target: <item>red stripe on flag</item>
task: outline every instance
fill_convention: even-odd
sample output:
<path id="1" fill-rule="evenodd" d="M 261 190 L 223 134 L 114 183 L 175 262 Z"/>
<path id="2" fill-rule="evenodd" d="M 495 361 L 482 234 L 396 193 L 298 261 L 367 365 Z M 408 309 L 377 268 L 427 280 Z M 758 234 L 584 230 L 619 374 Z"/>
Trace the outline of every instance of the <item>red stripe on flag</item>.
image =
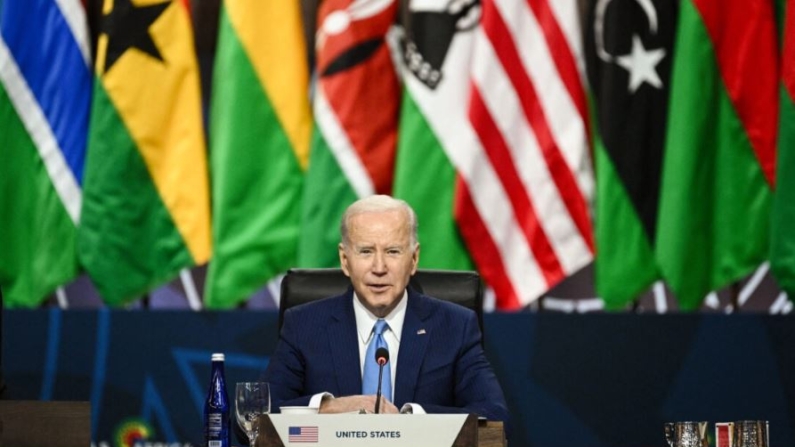
<path id="1" fill-rule="evenodd" d="M 743 124 L 756 156 L 771 187 L 775 185 L 776 139 L 778 120 L 778 63 L 776 23 L 772 3 L 768 0 L 693 0 L 701 15 L 713 43 L 719 67 L 730 98 Z"/>
<path id="2" fill-rule="evenodd" d="M 593 238 L 587 204 L 577 185 L 573 174 L 566 163 L 551 133 L 548 122 L 542 109 L 534 86 L 523 66 L 512 36 L 506 25 L 492 1 L 484 1 L 482 21 L 483 28 L 518 95 L 523 111 L 536 137 L 551 175 L 569 213 L 590 251 L 593 252 Z"/>
<path id="3" fill-rule="evenodd" d="M 470 252 L 485 282 L 493 288 L 496 296 L 496 307 L 502 310 L 516 310 L 521 308 L 520 300 L 509 278 L 499 250 L 481 218 L 473 202 L 466 182 L 459 176 L 456 181 L 455 214 L 462 236 L 470 248 Z"/>
<path id="4" fill-rule="evenodd" d="M 782 82 L 791 99 L 795 101 L 795 0 L 788 0 L 786 7 L 782 56 Z"/>
<path id="5" fill-rule="evenodd" d="M 530 197 L 521 180 L 514 164 L 508 147 L 501 133 L 485 105 L 477 86 L 473 84 L 471 88 L 471 93 L 469 109 L 469 118 L 495 171 L 498 175 L 511 203 L 516 221 L 523 233 L 545 279 L 548 284 L 554 284 L 565 276 L 556 254 L 550 243 L 549 239 L 540 223 Z"/>
<path id="6" fill-rule="evenodd" d="M 586 131 L 586 137 L 590 140 L 590 127 L 588 117 L 587 101 L 585 91 L 575 59 L 565 35 L 550 8 L 548 0 L 527 0 L 528 5 L 533 12 L 544 33 L 547 44 L 559 75 L 578 111 Z"/>
<path id="7" fill-rule="evenodd" d="M 396 17 L 397 3 L 393 0 L 384 9 L 363 17 L 351 18 L 342 32 L 325 34 L 317 54 L 318 72 L 322 74 L 333 64 L 345 66 L 342 70 L 327 76 L 320 75 L 320 82 L 336 117 L 370 177 L 376 193 L 389 194 L 392 189 L 399 110 L 400 86 L 385 37 Z M 350 18 L 350 9 L 356 6 L 353 0 L 327 0 L 322 2 L 318 12 L 319 34 L 328 16 L 335 13 Z M 375 50 L 362 59 L 358 59 L 373 42 L 377 43 Z"/>
<path id="8" fill-rule="evenodd" d="M 375 192 L 381 194 L 390 194 L 392 185 L 395 158 L 400 87 L 396 78 L 387 46 L 385 41 L 369 60 L 345 71 L 326 78 L 321 79 L 328 101 L 372 180 Z"/>

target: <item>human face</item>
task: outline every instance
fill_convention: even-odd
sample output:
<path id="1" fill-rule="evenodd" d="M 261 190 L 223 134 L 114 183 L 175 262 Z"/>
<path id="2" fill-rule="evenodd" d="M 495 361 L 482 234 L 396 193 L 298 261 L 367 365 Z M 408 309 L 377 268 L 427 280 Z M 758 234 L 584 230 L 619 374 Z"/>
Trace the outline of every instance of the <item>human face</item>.
<path id="1" fill-rule="evenodd" d="M 406 212 L 401 209 L 379 212 L 368 212 L 355 215 L 348 219 L 348 242 L 339 244 L 339 253 L 342 270 L 350 279 L 359 300 L 370 312 L 379 317 L 384 317 L 395 308 L 402 297 L 410 278 L 416 271 L 419 254 L 419 246 L 412 246 Z"/>

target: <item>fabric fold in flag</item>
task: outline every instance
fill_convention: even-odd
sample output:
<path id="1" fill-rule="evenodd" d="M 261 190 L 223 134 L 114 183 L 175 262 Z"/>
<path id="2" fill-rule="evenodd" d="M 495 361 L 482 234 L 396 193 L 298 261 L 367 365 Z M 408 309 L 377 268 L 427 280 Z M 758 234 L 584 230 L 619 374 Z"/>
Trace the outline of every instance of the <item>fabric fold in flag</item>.
<path id="1" fill-rule="evenodd" d="M 338 267 L 339 222 L 346 207 L 359 198 L 375 194 L 390 194 L 392 190 L 399 101 L 399 85 L 386 37 L 396 17 L 398 3 L 394 0 L 327 0 L 319 4 L 315 46 L 317 63 L 313 103 L 315 123 L 303 198 L 302 224 L 297 263 L 303 267 Z"/>
<path id="2" fill-rule="evenodd" d="M 86 166 L 83 213 L 78 239 L 80 261 L 90 275 L 105 302 L 114 306 L 132 300 L 176 276 L 181 269 L 207 262 L 211 252 L 208 174 L 201 108 L 199 78 L 188 2 L 180 0 L 162 1 L 105 0 L 97 52 L 96 71 Z"/>
<path id="3" fill-rule="evenodd" d="M 402 77 L 404 81 L 398 133 L 393 194 L 409 203 L 415 211 L 419 221 L 418 236 L 422 246 L 419 262 L 422 268 L 470 270 L 475 268 L 458 228 L 454 214 L 457 172 L 448 153 L 456 131 L 469 133 L 469 123 L 465 114 L 469 83 L 469 65 L 471 57 L 473 30 L 464 28 L 460 30 L 456 23 L 470 15 L 475 25 L 479 17 L 475 3 L 469 4 L 457 13 L 448 12 L 445 5 L 440 3 L 436 9 L 430 9 L 416 1 L 411 1 L 400 34 L 395 35 L 400 54 Z"/>
<path id="4" fill-rule="evenodd" d="M 0 166 L 0 211 L 4 217 L 0 229 L 0 282 L 7 307 L 36 307 L 59 286 L 71 281 L 78 273 L 76 249 L 76 227 L 80 221 L 84 164 L 91 97 L 90 53 L 85 8 L 78 0 L 5 0 L 0 3 L 0 134 L 0 152 L 4 161 Z"/>
<path id="5" fill-rule="evenodd" d="M 769 251 L 770 219 L 772 188 L 775 183 L 775 146 L 778 109 L 778 43 L 773 5 L 765 0 L 689 0 L 681 2 L 674 57 L 655 247 L 656 258 L 664 278 L 675 294 L 682 309 L 691 310 L 698 308 L 708 292 L 724 287 L 747 276 L 766 260 Z"/>
<path id="6" fill-rule="evenodd" d="M 597 293 L 611 310 L 624 308 L 661 277 L 654 256 L 654 244 L 657 226 L 663 154 L 670 89 L 670 75 L 673 56 L 677 14 L 676 2 L 658 0 L 649 2 L 650 8 L 643 8 L 639 3 L 629 2 L 592 3 L 588 13 L 586 40 L 586 61 L 594 102 L 594 149 L 597 184 L 595 229 L 597 253 L 595 261 L 595 284 Z"/>
<path id="7" fill-rule="evenodd" d="M 309 103 L 308 69 L 299 6 L 295 1 L 235 0 L 222 3 L 210 117 L 210 141 L 213 212 L 213 258 L 209 266 L 204 298 L 209 308 L 229 308 L 247 299 L 267 282 L 296 264 L 304 170 L 307 164 L 312 121 Z"/>
<path id="8" fill-rule="evenodd" d="M 777 185 L 773 205 L 770 261 L 772 273 L 791 300 L 795 300 L 795 224 L 795 152 L 795 1 L 787 0 L 785 7 L 781 75 L 781 84 L 779 90 L 779 107 L 778 158 Z"/>
<path id="9" fill-rule="evenodd" d="M 593 179 L 588 147 L 586 103 L 576 2 L 502 1 L 464 2 L 449 10 L 444 2 L 410 2 L 410 20 L 403 46 L 406 76 L 405 123 L 401 123 L 400 148 L 396 192 L 429 213 L 441 214 L 430 222 L 455 257 L 455 267 L 466 267 L 469 254 L 486 282 L 495 290 L 497 308 L 518 309 L 532 302 L 552 286 L 589 263 L 593 257 L 590 209 L 592 199 Z M 418 169 L 417 182 L 422 182 L 422 172 L 431 177 L 425 199 L 412 189 L 412 169 Z M 426 161 L 412 161 L 409 154 L 427 153 L 428 166 L 417 166 Z"/>

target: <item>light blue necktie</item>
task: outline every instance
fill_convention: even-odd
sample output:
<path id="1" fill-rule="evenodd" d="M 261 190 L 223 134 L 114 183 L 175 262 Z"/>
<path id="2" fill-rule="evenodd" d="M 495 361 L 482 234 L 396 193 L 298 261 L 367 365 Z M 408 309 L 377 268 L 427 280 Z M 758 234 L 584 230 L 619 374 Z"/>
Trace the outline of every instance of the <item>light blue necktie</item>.
<path id="1" fill-rule="evenodd" d="M 374 332 L 367 349 L 364 367 L 362 391 L 364 395 L 375 395 L 377 391 L 379 371 L 379 366 L 375 359 L 375 353 L 378 348 L 382 347 L 388 350 L 388 346 L 383 336 L 383 332 L 388 328 L 387 322 L 382 319 L 378 319 L 374 326 Z M 387 362 L 383 368 L 382 381 L 382 396 L 391 402 L 392 400 L 391 375 L 391 362 Z"/>

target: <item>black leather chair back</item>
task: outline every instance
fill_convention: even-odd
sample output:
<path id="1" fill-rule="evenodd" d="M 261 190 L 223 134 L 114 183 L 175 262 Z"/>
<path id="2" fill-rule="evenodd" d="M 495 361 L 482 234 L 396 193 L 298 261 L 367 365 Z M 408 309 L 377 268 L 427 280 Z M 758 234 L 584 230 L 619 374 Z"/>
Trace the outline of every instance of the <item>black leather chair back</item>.
<path id="1" fill-rule="evenodd" d="M 483 332 L 483 287 L 478 273 L 473 271 L 461 271 L 418 269 L 411 279 L 408 286 L 419 292 L 439 299 L 456 303 L 471 309 L 476 312 L 481 332 Z M 279 316 L 279 330 L 281 330 L 285 310 L 293 306 L 324 298 L 342 294 L 351 285 L 348 277 L 338 268 L 326 269 L 290 269 L 282 280 Z"/>

